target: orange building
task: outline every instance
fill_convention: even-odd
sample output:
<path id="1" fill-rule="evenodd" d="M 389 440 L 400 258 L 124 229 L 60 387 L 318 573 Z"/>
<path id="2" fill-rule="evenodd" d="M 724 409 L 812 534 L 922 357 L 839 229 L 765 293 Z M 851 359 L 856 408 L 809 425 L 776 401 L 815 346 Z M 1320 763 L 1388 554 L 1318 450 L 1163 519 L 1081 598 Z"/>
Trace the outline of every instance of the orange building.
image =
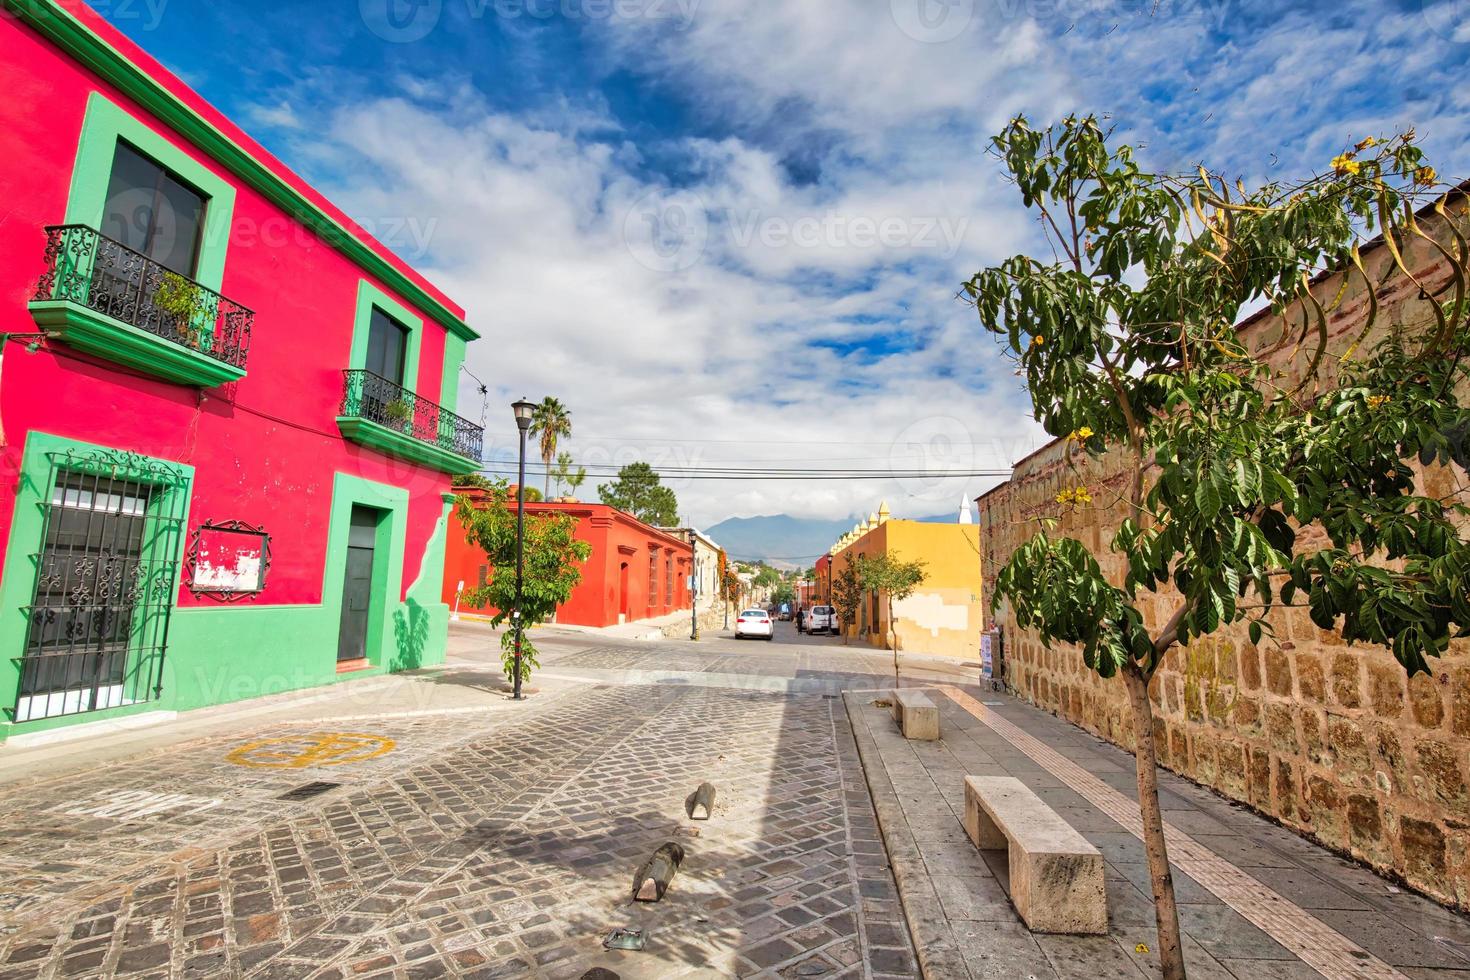
<path id="1" fill-rule="evenodd" d="M 554 618 L 557 623 L 600 627 L 652 618 L 691 609 L 688 582 L 693 562 L 693 548 L 688 542 L 644 523 L 630 515 L 600 503 L 527 502 L 526 517 L 548 514 L 569 515 L 577 520 L 576 538 L 590 544 L 593 551 L 583 567 L 582 580 Z M 451 516 L 446 548 L 443 600 L 453 608 L 461 581 L 466 593 L 486 583 L 492 571 L 485 553 L 467 542 L 463 526 Z M 494 608 L 476 607 L 461 601 L 459 611 L 492 614 Z M 456 488 L 472 500 L 486 498 L 485 492 L 470 488 Z"/>

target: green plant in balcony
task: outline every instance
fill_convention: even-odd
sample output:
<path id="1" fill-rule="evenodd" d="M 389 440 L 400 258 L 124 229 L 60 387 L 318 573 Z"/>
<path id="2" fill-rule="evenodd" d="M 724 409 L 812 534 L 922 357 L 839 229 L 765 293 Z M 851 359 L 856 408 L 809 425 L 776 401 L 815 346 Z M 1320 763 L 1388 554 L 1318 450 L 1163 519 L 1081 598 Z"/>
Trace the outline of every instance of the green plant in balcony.
<path id="1" fill-rule="evenodd" d="M 397 399 L 384 405 L 383 413 L 386 420 L 393 425 L 407 430 L 412 417 L 412 408 L 405 399 Z"/>
<path id="2" fill-rule="evenodd" d="M 202 288 L 180 275 L 165 271 L 153 296 L 153 305 L 162 315 L 167 324 L 173 327 L 177 341 L 196 350 L 200 347 L 201 322 L 205 303 Z"/>

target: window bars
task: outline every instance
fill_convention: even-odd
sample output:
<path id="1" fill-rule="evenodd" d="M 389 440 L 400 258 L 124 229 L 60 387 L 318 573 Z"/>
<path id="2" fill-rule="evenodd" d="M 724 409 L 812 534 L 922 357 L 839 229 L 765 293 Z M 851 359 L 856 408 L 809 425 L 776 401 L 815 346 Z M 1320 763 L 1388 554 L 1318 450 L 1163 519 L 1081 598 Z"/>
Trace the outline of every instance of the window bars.
<path id="1" fill-rule="evenodd" d="M 125 451 L 98 450 L 50 453 L 46 496 L 38 503 L 43 516 L 40 550 L 32 556 L 38 570 L 32 602 L 26 608 L 29 626 L 23 654 L 18 659 L 20 683 L 12 720 L 19 722 L 83 713 L 156 700 L 161 694 L 170 615 L 174 603 L 189 481 L 183 470 Z"/>

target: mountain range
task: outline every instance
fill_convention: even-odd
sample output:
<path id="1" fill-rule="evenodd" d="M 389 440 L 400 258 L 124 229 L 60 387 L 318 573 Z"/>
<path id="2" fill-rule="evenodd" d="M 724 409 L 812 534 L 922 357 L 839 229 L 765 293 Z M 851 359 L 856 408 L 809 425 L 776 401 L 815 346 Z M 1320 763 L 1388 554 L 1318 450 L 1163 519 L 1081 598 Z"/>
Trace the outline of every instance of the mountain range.
<path id="1" fill-rule="evenodd" d="M 762 560 L 777 568 L 806 568 L 828 551 L 839 536 L 848 531 L 859 518 L 829 520 L 814 518 L 799 518 L 784 514 L 744 518 L 731 518 L 703 530 L 733 558 L 744 560 Z M 955 513 L 917 519 L 926 522 L 942 523 L 956 521 Z"/>

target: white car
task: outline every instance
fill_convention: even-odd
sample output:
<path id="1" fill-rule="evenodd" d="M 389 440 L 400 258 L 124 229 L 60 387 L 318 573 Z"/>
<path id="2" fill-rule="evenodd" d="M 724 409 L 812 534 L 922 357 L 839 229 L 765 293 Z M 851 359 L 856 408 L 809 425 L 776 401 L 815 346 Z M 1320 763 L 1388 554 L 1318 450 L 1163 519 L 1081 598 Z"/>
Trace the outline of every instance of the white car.
<path id="1" fill-rule="evenodd" d="M 807 634 L 813 634 L 829 632 L 835 635 L 839 632 L 837 624 L 836 612 L 833 606 L 819 605 L 807 609 L 804 627 Z"/>
<path id="2" fill-rule="evenodd" d="M 759 637 L 769 641 L 773 640 L 774 630 L 774 624 L 769 613 L 763 609 L 749 609 L 740 613 L 737 618 L 735 628 L 735 639 L 741 639 L 747 637 Z"/>

